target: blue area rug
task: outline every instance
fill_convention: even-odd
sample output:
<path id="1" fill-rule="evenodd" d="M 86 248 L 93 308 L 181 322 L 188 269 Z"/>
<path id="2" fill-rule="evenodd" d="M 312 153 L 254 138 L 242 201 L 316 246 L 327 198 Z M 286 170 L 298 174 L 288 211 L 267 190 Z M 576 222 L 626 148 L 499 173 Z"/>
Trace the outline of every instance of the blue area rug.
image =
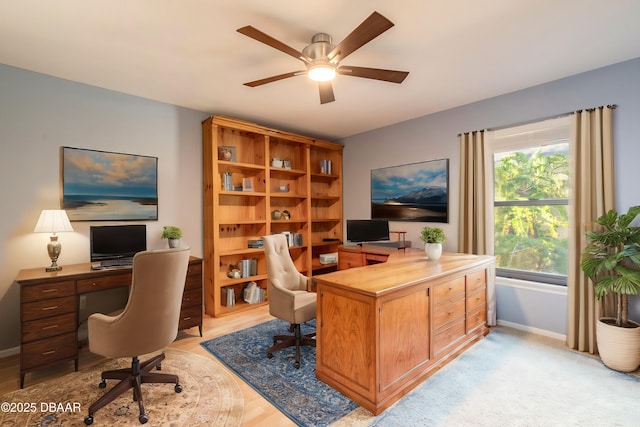
<path id="1" fill-rule="evenodd" d="M 301 365 L 299 369 L 294 368 L 295 347 L 291 347 L 273 353 L 273 358 L 267 359 L 266 351 L 273 343 L 273 336 L 277 334 L 288 334 L 289 323 L 279 320 L 272 320 L 261 324 L 201 343 L 202 346 L 238 375 L 297 424 L 301 426 L 327 426 L 354 410 L 358 405 L 322 382 L 315 378 L 315 347 L 301 347 Z M 303 335 L 315 331 L 315 321 L 301 325 Z"/>

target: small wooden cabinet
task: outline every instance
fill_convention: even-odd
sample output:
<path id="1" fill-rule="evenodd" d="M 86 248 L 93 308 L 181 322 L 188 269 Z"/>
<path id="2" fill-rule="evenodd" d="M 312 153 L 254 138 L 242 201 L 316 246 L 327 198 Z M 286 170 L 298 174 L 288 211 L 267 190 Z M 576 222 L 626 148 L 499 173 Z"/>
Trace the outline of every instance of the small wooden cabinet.
<path id="1" fill-rule="evenodd" d="M 80 295 L 101 290 L 131 286 L 131 269 L 91 270 L 91 263 L 65 265 L 63 270 L 56 272 L 45 272 L 43 268 L 21 270 L 16 279 L 20 286 L 21 336 L 20 371 L 20 388 L 24 386 L 25 373 L 64 361 L 74 360 L 76 371 L 78 367 L 78 300 Z M 179 330 L 198 326 L 202 337 L 202 259 L 190 257 L 180 316 Z"/>
<path id="2" fill-rule="evenodd" d="M 204 303 L 207 314 L 217 317 L 266 304 L 267 277 L 264 250 L 256 244 L 262 236 L 277 233 L 291 234 L 290 251 L 297 269 L 307 276 L 337 269 L 337 264 L 321 264 L 320 254 L 336 252 L 343 239 L 342 222 L 342 145 L 285 132 L 229 118 L 215 116 L 203 121 L 204 241 Z M 264 295 L 264 302 L 248 304 L 243 299 L 244 288 L 253 283 L 260 287 Z M 251 265 L 249 270 L 242 269 L 243 264 Z M 233 269 L 240 270 L 234 277 Z"/>

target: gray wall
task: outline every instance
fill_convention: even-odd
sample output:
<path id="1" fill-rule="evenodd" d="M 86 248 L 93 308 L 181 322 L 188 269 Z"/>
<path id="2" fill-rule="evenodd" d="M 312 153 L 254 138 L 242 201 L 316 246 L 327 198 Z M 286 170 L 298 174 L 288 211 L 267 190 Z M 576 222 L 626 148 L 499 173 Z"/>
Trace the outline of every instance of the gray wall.
<path id="1" fill-rule="evenodd" d="M 370 218 L 370 169 L 444 158 L 450 158 L 450 219 L 448 224 L 441 224 L 449 240 L 445 244 L 445 250 L 457 251 L 457 222 L 459 189 L 459 149 L 457 135 L 463 132 L 507 126 L 563 114 L 576 110 L 610 104 L 618 104 L 614 117 L 616 206 L 617 210 L 625 210 L 631 206 L 640 204 L 640 192 L 637 188 L 640 177 L 640 118 L 640 58 L 531 88 L 470 104 L 343 139 L 344 145 L 344 218 Z M 499 320 L 532 329 L 538 329 L 561 335 L 565 334 L 566 312 L 566 296 L 538 289 L 531 290 L 520 287 L 505 288 L 501 285 L 497 288 Z M 418 234 L 424 223 L 392 223 L 392 228 L 407 231 L 409 240 L 419 243 Z M 634 298 L 631 316 L 640 321 L 640 298 Z"/>
<path id="2" fill-rule="evenodd" d="M 159 181 L 159 220 L 147 222 L 148 248 L 166 247 L 167 243 L 160 239 L 161 226 L 178 225 L 184 229 L 183 243 L 190 245 L 194 256 L 202 256 L 202 187 L 201 122 L 207 114 L 5 66 L 0 64 L 0 139 L 2 146 L 0 161 L 0 198 L 3 202 L 0 230 L 0 356 L 19 345 L 19 289 L 14 279 L 20 269 L 49 266 L 50 262 L 46 250 L 49 235 L 32 232 L 42 209 L 59 209 L 60 163 L 60 146 L 67 146 L 146 155 L 158 157 Z M 58 262 L 62 265 L 89 261 L 88 222 L 73 222 L 74 232 L 61 234 L 62 252 Z"/>

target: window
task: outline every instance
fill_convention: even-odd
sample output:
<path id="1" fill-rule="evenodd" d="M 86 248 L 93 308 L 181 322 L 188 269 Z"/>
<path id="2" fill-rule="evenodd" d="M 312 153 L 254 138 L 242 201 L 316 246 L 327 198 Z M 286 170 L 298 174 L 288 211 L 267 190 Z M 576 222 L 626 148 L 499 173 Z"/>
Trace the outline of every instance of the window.
<path id="1" fill-rule="evenodd" d="M 493 202 L 492 216 L 494 253 L 497 261 L 496 275 L 560 285 L 566 285 L 568 249 L 569 207 L 570 188 L 569 171 L 569 145 L 570 129 L 568 116 L 536 123 L 488 132 L 489 161 L 493 184 L 491 198 Z"/>

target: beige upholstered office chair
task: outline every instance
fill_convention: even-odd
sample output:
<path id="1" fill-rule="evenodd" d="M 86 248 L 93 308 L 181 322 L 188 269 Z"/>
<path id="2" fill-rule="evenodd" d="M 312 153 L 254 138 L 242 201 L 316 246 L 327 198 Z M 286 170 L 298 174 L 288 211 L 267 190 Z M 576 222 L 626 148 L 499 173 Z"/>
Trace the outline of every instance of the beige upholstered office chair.
<path id="1" fill-rule="evenodd" d="M 291 330 L 295 335 L 274 335 L 274 345 L 267 350 L 267 356 L 271 358 L 273 352 L 292 346 L 296 346 L 295 367 L 300 368 L 300 345 L 316 346 L 315 333 L 305 335 L 301 334 L 300 324 L 316 318 L 316 293 L 307 291 L 307 277 L 298 272 L 290 255 L 286 237 L 282 234 L 263 236 L 268 280 L 268 297 L 270 314 L 291 324 Z"/>
<path id="2" fill-rule="evenodd" d="M 102 356 L 114 358 L 132 357 L 131 368 L 102 372 L 100 387 L 105 388 L 107 379 L 116 379 L 121 381 L 89 407 L 88 415 L 84 419 L 86 425 L 92 424 L 95 412 L 133 387 L 133 400 L 138 402 L 140 423 L 146 423 L 148 418 L 143 405 L 141 387 L 141 383 L 174 383 L 175 393 L 183 390 L 176 375 L 150 372 L 153 368 L 160 369 L 161 362 L 166 356 L 162 353 L 140 364 L 138 356 L 160 350 L 172 342 L 177 336 L 180 311 L 190 252 L 187 248 L 140 252 L 136 254 L 133 261 L 132 280 L 128 302 L 124 310 L 116 316 L 108 316 L 100 313 L 92 314 L 88 320 L 89 350 Z"/>

